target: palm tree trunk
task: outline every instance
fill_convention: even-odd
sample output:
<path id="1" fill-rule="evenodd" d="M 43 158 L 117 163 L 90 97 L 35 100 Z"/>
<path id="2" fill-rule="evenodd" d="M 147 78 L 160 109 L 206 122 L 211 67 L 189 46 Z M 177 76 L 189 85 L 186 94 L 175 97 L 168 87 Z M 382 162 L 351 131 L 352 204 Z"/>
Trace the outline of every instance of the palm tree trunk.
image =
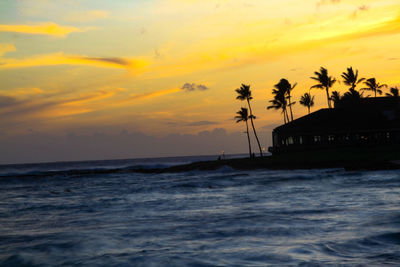
<path id="1" fill-rule="evenodd" d="M 310 114 L 310 106 L 307 106 L 308 110 L 308 114 Z"/>
<path id="2" fill-rule="evenodd" d="M 288 122 L 290 122 L 289 117 L 287 110 L 288 109 L 285 109 L 285 113 L 287 121 Z"/>
<path id="3" fill-rule="evenodd" d="M 261 158 L 263 156 L 261 146 L 256 132 L 253 120 L 252 111 L 250 104 L 249 99 L 247 99 L 248 107 L 249 105 L 250 114 L 251 118 L 250 116 L 251 123 L 255 137 L 258 144 L 259 149 Z"/>
<path id="4" fill-rule="evenodd" d="M 293 121 L 293 114 L 291 106 L 291 97 L 292 96 L 288 95 L 289 102 L 289 106 L 291 117 L 291 121 Z"/>
<path id="5" fill-rule="evenodd" d="M 327 96 L 328 106 L 331 110 L 332 107 L 331 106 L 329 94 L 329 89 L 330 88 L 326 87 L 326 92 Z"/>
<path id="6" fill-rule="evenodd" d="M 376 89 L 375 91 L 375 99 L 376 97 Z"/>
<path id="7" fill-rule="evenodd" d="M 248 122 L 246 119 L 245 123 L 246 121 L 246 131 L 248 140 L 249 152 L 249 156 L 251 159 L 252 155 L 251 146 L 249 133 Z"/>
<path id="8" fill-rule="evenodd" d="M 251 122 L 254 134 L 256 138 L 258 145 L 260 153 L 261 158 L 263 156 L 261 146 L 257 135 L 253 121 L 252 117 L 251 120 Z"/>

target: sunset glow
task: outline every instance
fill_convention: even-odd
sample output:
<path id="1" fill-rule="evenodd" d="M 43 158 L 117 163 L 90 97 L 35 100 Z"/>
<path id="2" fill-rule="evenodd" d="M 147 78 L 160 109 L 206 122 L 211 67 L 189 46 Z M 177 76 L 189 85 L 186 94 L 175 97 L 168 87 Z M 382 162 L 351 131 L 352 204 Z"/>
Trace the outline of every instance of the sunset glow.
<path id="1" fill-rule="evenodd" d="M 264 147 L 270 145 L 270 131 L 283 122 L 280 111 L 266 110 L 273 86 L 282 78 L 298 84 L 293 93 L 293 100 L 297 101 L 314 84 L 310 77 L 322 66 L 326 67 L 331 75 L 340 80 L 340 74 L 350 66 L 359 70 L 360 77 L 372 78 L 391 87 L 400 85 L 400 6 L 398 0 L 272 0 L 268 1 L 238 0 L 155 0 L 115 1 L 63 0 L 58 1 L 44 0 L 27 1 L 4 0 L 0 5 L 0 143 L 19 135 L 21 139 L 34 133 L 63 137 L 68 134 L 87 135 L 98 133 L 113 135 L 122 132 L 138 132 L 148 136 L 161 137 L 176 134 L 197 135 L 201 132 L 222 128 L 229 134 L 243 132 L 243 125 L 235 123 L 233 117 L 244 103 L 235 100 L 235 91 L 242 83 L 250 84 L 253 92 L 253 111 L 257 118 L 255 122 L 263 138 L 261 142 Z M 314 110 L 326 107 L 326 98 L 323 90 L 314 89 L 310 91 L 315 97 Z M 295 119 L 306 114 L 308 110 L 297 103 L 293 108 Z M 332 90 L 343 92 L 348 89 L 344 84 L 336 83 Z M 228 147 L 215 147 L 216 152 L 225 149 L 229 154 Z"/>

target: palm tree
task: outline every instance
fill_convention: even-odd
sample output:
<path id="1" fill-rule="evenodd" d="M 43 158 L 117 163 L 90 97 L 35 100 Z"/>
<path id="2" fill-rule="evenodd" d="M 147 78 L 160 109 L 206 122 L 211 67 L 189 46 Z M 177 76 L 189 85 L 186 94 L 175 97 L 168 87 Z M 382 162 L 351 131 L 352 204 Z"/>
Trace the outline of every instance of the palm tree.
<path id="1" fill-rule="evenodd" d="M 248 109 L 243 107 L 235 114 L 239 114 L 236 116 L 235 117 L 237 123 L 244 121 L 246 124 L 246 131 L 248 142 L 249 150 L 249 154 L 251 158 L 252 156 L 251 145 L 250 140 L 248 124 L 249 115 L 248 114 Z"/>
<path id="2" fill-rule="evenodd" d="M 292 106 L 297 102 L 291 102 L 291 91 L 296 87 L 297 83 L 296 83 L 292 86 L 287 79 L 282 79 L 278 82 L 280 83 L 275 84 L 274 87 L 287 98 L 289 102 L 288 105 L 290 112 L 291 117 L 291 121 L 293 121 L 293 117 Z"/>
<path id="3" fill-rule="evenodd" d="M 308 93 L 305 93 L 302 97 L 301 95 L 300 101 L 299 101 L 301 105 L 302 105 L 308 108 L 308 114 L 310 114 L 310 109 L 314 104 L 314 96 L 312 96 Z"/>
<path id="4" fill-rule="evenodd" d="M 382 90 L 379 89 L 383 88 L 388 86 L 385 84 L 381 84 L 377 83 L 375 78 L 371 78 L 363 82 L 368 87 L 364 88 L 361 88 L 361 90 L 372 91 L 374 92 L 376 98 L 376 96 L 377 92 L 380 96 L 382 94 Z"/>
<path id="5" fill-rule="evenodd" d="M 361 94 L 356 90 L 352 88 L 350 88 L 348 92 L 344 93 L 345 94 L 341 97 L 340 102 L 343 105 L 347 107 L 352 107 L 356 104 L 359 103 L 361 98 L 362 98 L 362 94 Z"/>
<path id="6" fill-rule="evenodd" d="M 276 89 L 273 89 L 272 92 L 273 96 L 274 94 L 274 99 L 269 101 L 272 104 L 266 108 L 269 109 L 267 110 L 272 109 L 279 110 L 281 108 L 284 120 L 284 122 L 285 124 L 290 121 L 287 110 L 288 102 L 287 104 L 287 99 L 285 95 L 285 91 L 280 90 Z"/>
<path id="7" fill-rule="evenodd" d="M 255 116 L 253 116 L 252 110 L 251 108 L 250 101 L 252 98 L 251 94 L 250 85 L 241 84 L 243 85 L 239 88 L 235 90 L 238 94 L 239 95 L 235 98 L 242 101 L 246 100 L 249 108 L 250 114 L 249 118 L 250 118 L 251 123 L 254 134 L 257 141 L 261 157 L 263 156 L 261 147 L 255 128 L 253 120 L 255 119 Z"/>
<path id="8" fill-rule="evenodd" d="M 322 67 L 320 67 L 320 72 L 315 72 L 313 73 L 317 76 L 315 77 L 310 77 L 310 78 L 319 82 L 319 83 L 311 87 L 310 89 L 314 88 L 325 89 L 326 91 L 328 106 L 330 109 L 331 107 L 331 105 L 329 95 L 329 88 L 331 88 L 336 81 L 336 79 L 331 76 L 328 75 L 328 71 L 326 68 Z"/>
<path id="9" fill-rule="evenodd" d="M 341 100 L 341 96 L 339 92 L 337 91 L 333 91 L 331 95 L 330 100 L 333 101 L 334 104 L 336 105 Z"/>
<path id="10" fill-rule="evenodd" d="M 354 72 L 352 67 L 347 68 L 347 72 L 343 72 L 341 76 L 345 85 L 350 86 L 350 89 L 348 90 L 352 91 L 355 90 L 356 85 L 365 80 L 365 78 L 362 78 L 358 79 L 358 70 L 356 70 L 355 74 Z"/>
<path id="11" fill-rule="evenodd" d="M 399 89 L 397 87 L 393 87 L 391 88 L 390 89 L 390 93 L 386 93 L 385 95 L 389 97 L 399 97 Z"/>

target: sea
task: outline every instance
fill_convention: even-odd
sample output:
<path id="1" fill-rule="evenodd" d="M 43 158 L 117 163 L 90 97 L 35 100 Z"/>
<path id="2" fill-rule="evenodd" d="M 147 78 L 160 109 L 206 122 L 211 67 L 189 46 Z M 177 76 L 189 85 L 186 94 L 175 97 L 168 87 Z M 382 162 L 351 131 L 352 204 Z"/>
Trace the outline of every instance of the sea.
<path id="1" fill-rule="evenodd" d="M 215 160 L 218 156 L 184 157 L 11 165 L 0 165 L 0 266 L 400 266 L 400 171 L 347 171 L 341 169 L 285 170 L 236 170 L 226 167 L 213 171 L 194 171 L 177 173 L 146 174 L 131 172 L 104 172 L 100 170 L 131 170 L 137 168 L 160 168 L 203 160 Z"/>

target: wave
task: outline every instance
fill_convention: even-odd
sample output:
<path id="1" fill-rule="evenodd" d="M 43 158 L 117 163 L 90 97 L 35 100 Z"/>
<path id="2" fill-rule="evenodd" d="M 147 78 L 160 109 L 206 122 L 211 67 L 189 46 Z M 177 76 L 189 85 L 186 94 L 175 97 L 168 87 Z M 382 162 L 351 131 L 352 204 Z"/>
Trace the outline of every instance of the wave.
<path id="1" fill-rule="evenodd" d="M 135 165 L 122 168 L 100 168 L 78 169 L 71 169 L 56 171 L 38 171 L 16 172 L 4 173 L 0 174 L 0 178 L 5 178 L 9 177 L 16 178 L 41 178 L 57 176 L 73 177 L 77 176 L 81 176 L 85 175 L 90 176 L 102 174 L 110 174 L 127 173 L 134 172 L 138 170 L 155 169 L 161 169 L 170 167 L 173 165 L 161 164 L 155 164 L 153 165 L 149 164 L 145 165 L 139 164 L 141 165 Z"/>
<path id="2" fill-rule="evenodd" d="M 21 255 L 13 255 L 2 261 L 0 261 L 0 266 L 11 266 L 9 267 L 16 266 L 23 266 L 30 267 L 39 266 L 33 263 L 35 262 L 33 260 L 28 258 Z"/>
<path id="3" fill-rule="evenodd" d="M 363 237 L 356 237 L 343 242 L 331 242 L 319 244 L 319 249 L 321 252 L 330 256 L 339 257 L 347 259 L 350 264 L 354 258 L 358 260 L 361 258 L 365 259 L 365 265 L 375 265 L 378 261 L 380 266 L 383 263 L 391 265 L 396 262 L 394 266 L 398 266 L 400 258 L 398 251 L 398 247 L 400 244 L 400 232 L 388 232 L 380 234 Z"/>
<path id="4" fill-rule="evenodd" d="M 106 160 L 88 161 L 66 162 L 34 163 L 36 164 L 16 164 L 0 165 L 0 177 L 15 176 L 29 176 L 31 175 L 36 176 L 40 175 L 51 176 L 64 173 L 80 173 L 78 172 L 86 173 L 92 172 L 94 173 L 109 172 L 109 170 L 126 170 L 149 169 L 157 169 L 170 167 L 178 165 L 187 164 L 202 161 L 216 160 L 219 156 L 215 155 L 209 155 L 207 156 L 194 156 L 176 157 L 154 158 L 125 159 L 121 160 Z M 242 154 L 236 154 L 232 155 L 227 155 L 226 158 L 228 159 L 244 157 Z"/>

